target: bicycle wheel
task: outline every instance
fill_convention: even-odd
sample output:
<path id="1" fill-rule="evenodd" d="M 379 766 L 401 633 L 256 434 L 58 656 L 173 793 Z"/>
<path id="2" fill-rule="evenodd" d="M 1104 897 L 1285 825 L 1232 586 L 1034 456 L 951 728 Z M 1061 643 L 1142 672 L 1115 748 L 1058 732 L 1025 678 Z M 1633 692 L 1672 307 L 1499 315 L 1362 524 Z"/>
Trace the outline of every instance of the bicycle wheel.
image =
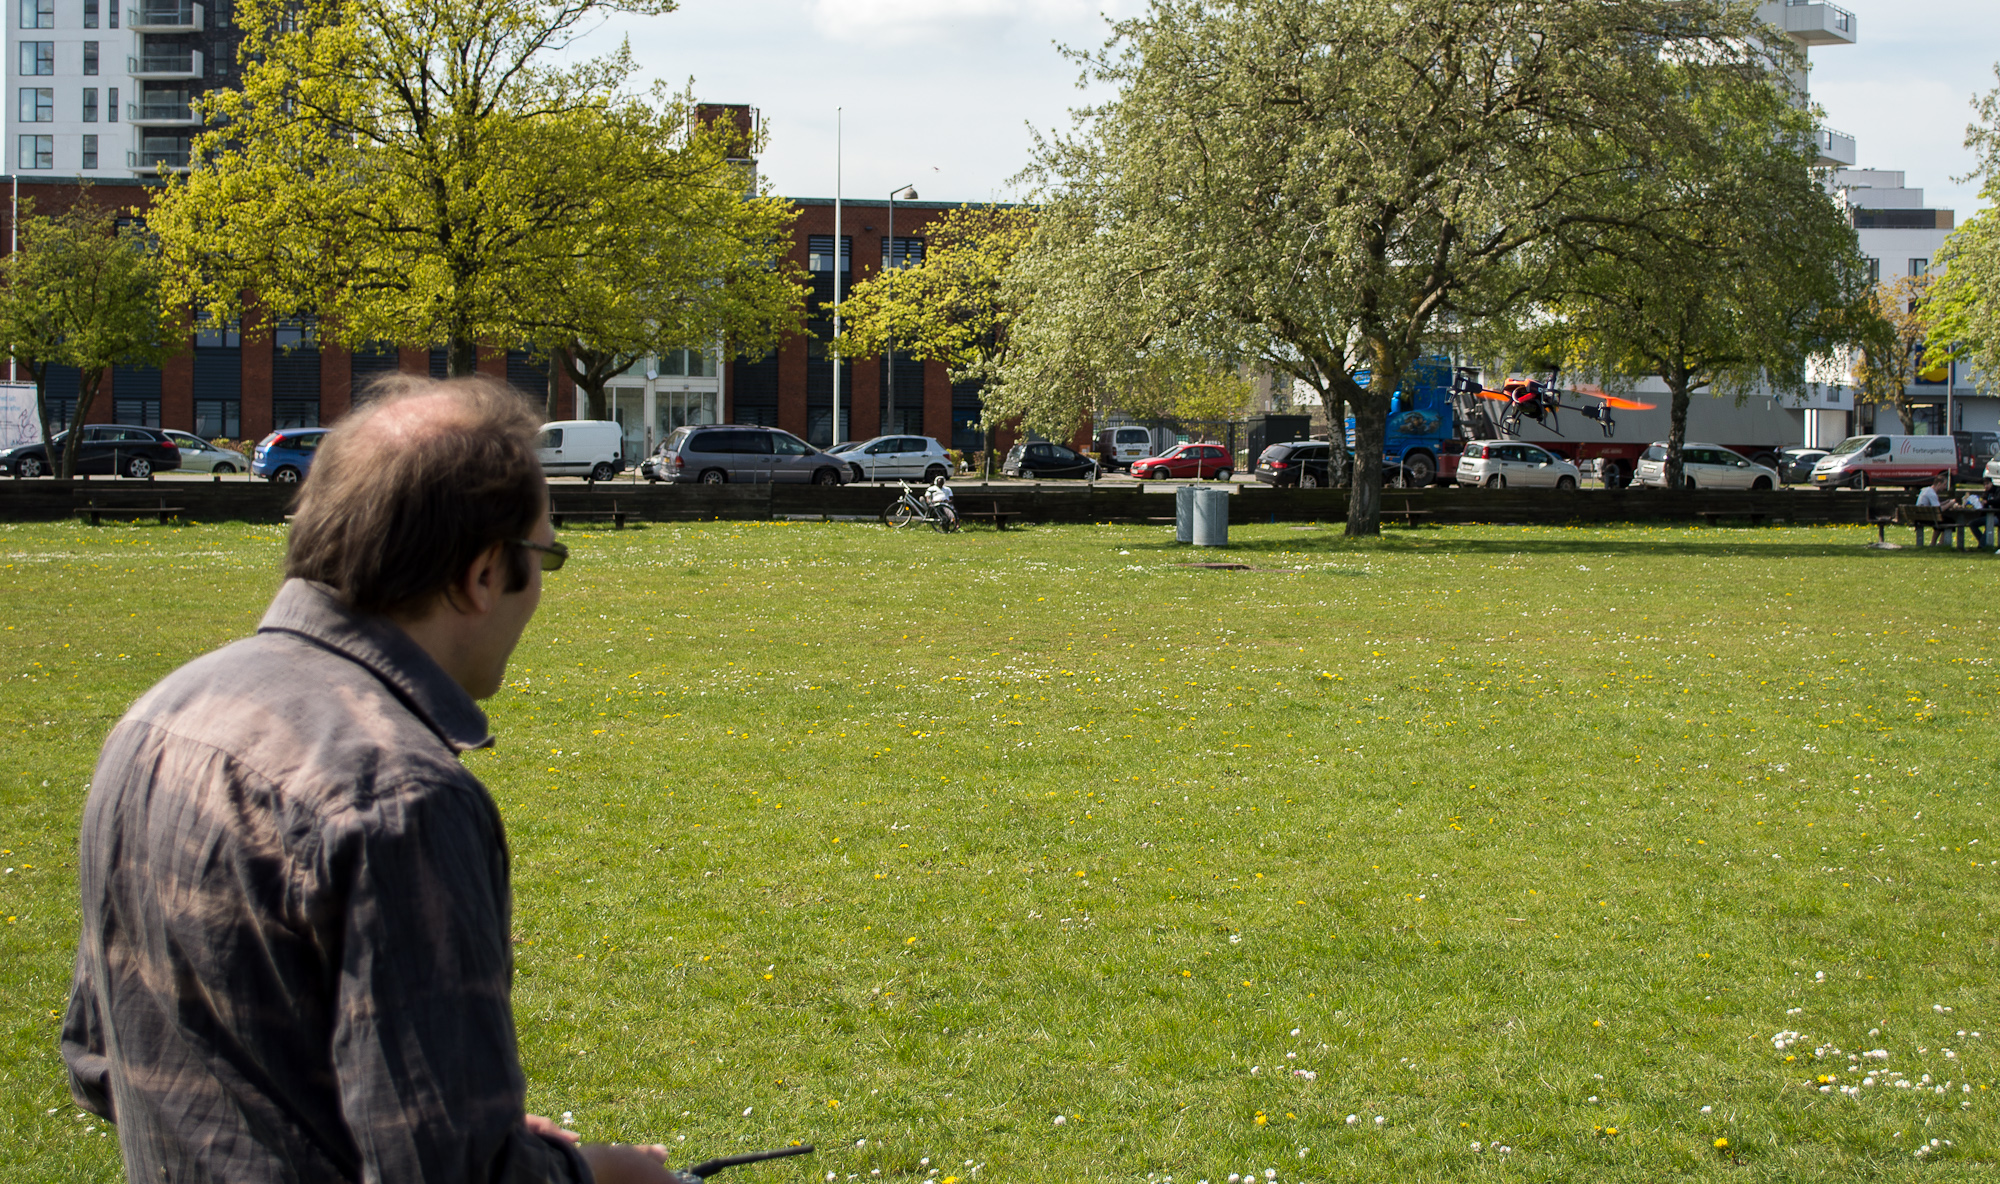
<path id="1" fill-rule="evenodd" d="M 884 524 L 893 528 L 906 527 L 923 518 L 907 501 L 898 501 L 884 510 L 881 517 Z"/>

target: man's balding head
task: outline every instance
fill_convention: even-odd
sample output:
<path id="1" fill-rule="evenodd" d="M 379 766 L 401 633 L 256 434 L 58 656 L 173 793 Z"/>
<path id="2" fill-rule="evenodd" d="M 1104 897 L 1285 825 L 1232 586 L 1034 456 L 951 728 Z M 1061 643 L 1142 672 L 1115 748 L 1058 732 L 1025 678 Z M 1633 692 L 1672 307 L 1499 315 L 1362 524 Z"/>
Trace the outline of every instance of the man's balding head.
<path id="1" fill-rule="evenodd" d="M 369 400 L 324 437 L 298 500 L 289 542 L 286 575 L 329 584 L 357 611 L 397 616 L 424 611 L 491 546 L 525 538 L 547 510 L 547 491 L 535 446 L 540 421 L 528 399 L 508 386 L 479 376 L 437 381 L 420 376 L 394 375 L 372 386 Z M 527 579 L 527 555 L 517 555 L 520 579 Z"/>

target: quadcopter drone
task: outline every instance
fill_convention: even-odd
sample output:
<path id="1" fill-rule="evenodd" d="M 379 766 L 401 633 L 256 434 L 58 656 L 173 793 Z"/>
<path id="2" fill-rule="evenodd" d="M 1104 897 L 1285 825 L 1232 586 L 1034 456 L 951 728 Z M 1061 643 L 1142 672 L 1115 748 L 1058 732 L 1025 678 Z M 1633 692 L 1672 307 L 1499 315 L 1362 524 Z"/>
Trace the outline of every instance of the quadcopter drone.
<path id="1" fill-rule="evenodd" d="M 1506 437 L 1516 438 L 1522 418 L 1531 419 L 1560 437 L 1559 412 L 1564 409 L 1572 410 L 1597 423 L 1606 437 L 1613 436 L 1616 427 L 1613 410 L 1651 410 L 1656 406 L 1588 389 L 1562 389 L 1557 386 L 1559 371 L 1551 369 L 1547 382 L 1530 379 L 1508 379 L 1499 391 L 1487 389 L 1478 381 L 1476 368 L 1458 367 L 1451 388 L 1454 393 L 1471 395 L 1503 403 L 1499 428 Z M 1563 402 L 1564 398 L 1597 400 L 1593 403 Z"/>

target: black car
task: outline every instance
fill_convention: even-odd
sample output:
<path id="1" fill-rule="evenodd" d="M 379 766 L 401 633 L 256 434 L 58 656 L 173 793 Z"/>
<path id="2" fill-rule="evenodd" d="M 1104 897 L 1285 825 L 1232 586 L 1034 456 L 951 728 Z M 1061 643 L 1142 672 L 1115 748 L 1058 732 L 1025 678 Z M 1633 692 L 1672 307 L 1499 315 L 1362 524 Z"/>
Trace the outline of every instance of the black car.
<path id="1" fill-rule="evenodd" d="M 1002 474 L 1009 477 L 1030 478 L 1087 478 L 1097 470 L 1096 462 L 1062 445 L 1044 442 L 1015 444 L 1005 458 L 1001 467 Z"/>
<path id="2" fill-rule="evenodd" d="M 1977 483 L 1982 481 L 1987 464 L 2000 450 L 2000 434 L 1992 431 L 1958 431 L 1952 433 L 1957 444 L 1958 463 L 1956 476 L 1959 481 Z"/>
<path id="3" fill-rule="evenodd" d="M 1827 454 L 1827 449 L 1800 447 L 1791 447 L 1780 451 L 1771 467 L 1778 470 L 1782 484 L 1811 484 L 1814 465 Z"/>
<path id="4" fill-rule="evenodd" d="M 1306 488 L 1324 487 L 1329 483 L 1328 474 L 1330 444 L 1326 442 L 1293 441 L 1274 444 L 1266 448 L 1255 465 L 1254 476 L 1257 481 L 1279 487 L 1295 486 Z"/>
<path id="5" fill-rule="evenodd" d="M 145 427 L 100 424 L 84 426 L 76 460 L 76 475 L 116 474 L 143 479 L 154 473 L 178 469 L 182 463 L 178 446 L 162 431 Z M 0 473 L 30 478 L 54 474 L 57 465 L 51 461 L 51 450 L 59 458 L 67 443 L 68 432 L 61 432 L 47 446 L 42 443 L 27 444 L 0 452 Z"/>

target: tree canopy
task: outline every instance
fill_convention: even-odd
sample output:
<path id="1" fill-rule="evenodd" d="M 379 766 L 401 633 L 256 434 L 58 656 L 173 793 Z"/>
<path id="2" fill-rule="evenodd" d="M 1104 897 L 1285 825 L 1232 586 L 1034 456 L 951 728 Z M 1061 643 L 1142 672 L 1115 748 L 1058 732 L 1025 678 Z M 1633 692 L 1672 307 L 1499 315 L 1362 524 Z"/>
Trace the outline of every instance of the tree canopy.
<path id="1" fill-rule="evenodd" d="M 661 15 L 675 6 L 666 0 L 238 0 L 233 17 L 242 30 L 242 85 L 205 96 L 201 110 L 211 129 L 197 138 L 192 171 L 170 182 L 150 215 L 184 298 L 218 321 L 316 313 L 326 334 L 348 342 L 446 343 L 453 374 L 475 369 L 477 341 L 526 342 L 536 325 L 521 316 L 544 279 L 573 265 L 579 244 L 637 203 L 620 204 L 632 187 L 649 184 L 651 157 L 605 131 L 619 124 L 613 101 L 634 67 L 626 48 L 592 60 L 563 59 L 575 39 L 612 11 Z"/>
<path id="2" fill-rule="evenodd" d="M 1926 343 L 1935 335 L 1929 305 L 1933 281 L 1930 275 L 1901 277 L 1875 286 L 1869 293 L 1869 308 L 1874 318 L 1851 372 L 1858 399 L 1892 409 L 1907 433 L 1912 426 L 1912 393 L 1909 387 L 1923 372 L 1938 364 L 1937 357 L 1926 359 Z"/>
<path id="3" fill-rule="evenodd" d="M 1938 359 L 1961 358 L 1971 362 L 1976 382 L 1988 393 L 2000 393 L 2000 216 L 1994 212 L 2000 205 L 2000 86 L 1975 101 L 1976 120 L 1967 127 L 1965 145 L 1978 153 L 1978 166 L 1965 180 L 1981 179 L 1980 196 L 1987 206 L 1961 223 L 1948 238 L 1933 263 L 1936 279 L 1928 295 Z"/>
<path id="4" fill-rule="evenodd" d="M 1750 7 L 1717 0 L 1512 0 L 1474 5 L 1457 0 L 1156 0 L 1143 16 L 1118 23 L 1103 50 L 1082 57 L 1089 78 L 1118 92 L 1110 102 L 1080 112 L 1077 129 L 1044 145 L 1035 172 L 1047 201 L 1075 203 L 1091 232 L 1074 241 L 1173 332 L 1217 356 L 1255 358 L 1319 391 L 1330 412 L 1352 407 L 1358 456 L 1382 455 L 1390 398 L 1411 363 L 1434 347 L 1448 321 L 1498 315 L 1541 291 L 1553 248 L 1633 217 L 1626 190 L 1668 150 L 1692 148 L 1708 130 L 1678 101 L 1690 70 L 1767 72 L 1792 61 L 1784 38 L 1761 37 Z M 1346 529 L 1353 535 L 1379 531 L 1380 466 L 1357 464 Z M 1366 390 L 1351 374 L 1369 370 Z"/>
<path id="5" fill-rule="evenodd" d="M 88 189 L 65 212 L 51 216 L 34 215 L 30 204 L 20 224 L 17 250 L 0 262 L 0 338 L 35 382 L 38 416 L 44 442 L 53 442 L 47 387 L 51 366 L 66 365 L 79 370 L 79 391 L 60 461 L 50 452 L 59 476 L 72 476 L 82 432 L 73 430 L 89 421 L 106 370 L 113 365 L 158 365 L 173 352 L 174 329 L 163 321 L 161 266 L 137 224 L 119 225 L 119 213 L 95 204 Z"/>

